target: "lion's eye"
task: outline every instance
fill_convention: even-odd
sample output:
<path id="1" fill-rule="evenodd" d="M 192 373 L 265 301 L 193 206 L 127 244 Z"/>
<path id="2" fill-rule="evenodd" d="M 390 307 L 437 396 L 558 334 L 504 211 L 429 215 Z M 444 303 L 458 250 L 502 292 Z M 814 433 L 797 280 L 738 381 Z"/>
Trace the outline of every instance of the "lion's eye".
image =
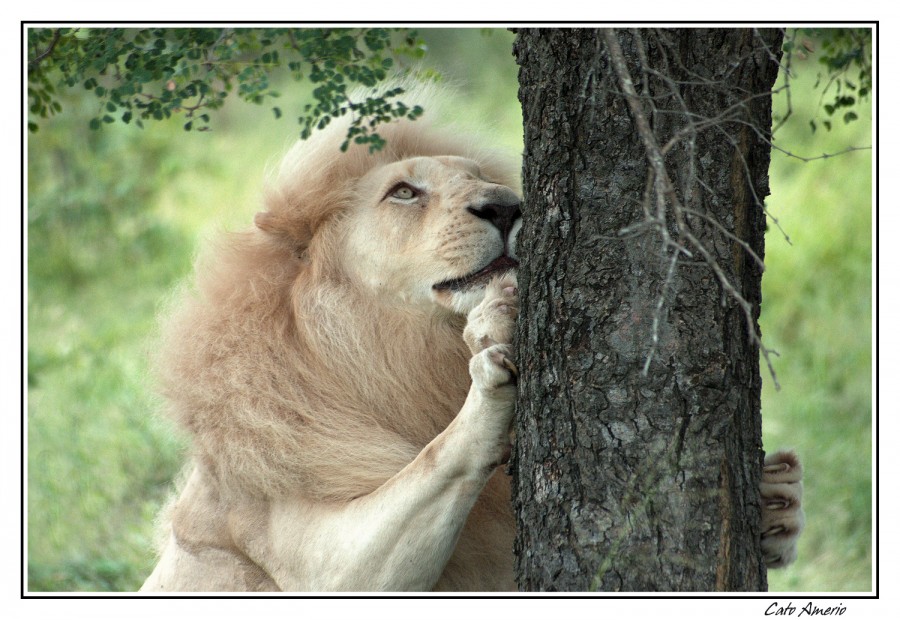
<path id="1" fill-rule="evenodd" d="M 409 186 L 404 184 L 397 187 L 390 193 L 391 197 L 403 200 L 408 200 L 412 199 L 416 197 L 418 193 L 415 189 Z"/>

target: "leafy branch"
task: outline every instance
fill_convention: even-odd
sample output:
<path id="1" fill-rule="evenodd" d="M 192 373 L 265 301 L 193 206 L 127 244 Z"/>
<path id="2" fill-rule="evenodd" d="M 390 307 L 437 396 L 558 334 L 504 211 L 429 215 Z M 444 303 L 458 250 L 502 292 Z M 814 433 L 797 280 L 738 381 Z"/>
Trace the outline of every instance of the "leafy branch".
<path id="1" fill-rule="evenodd" d="M 785 92 L 787 107 L 785 114 L 778 119 L 773 132 L 782 126 L 792 114 L 791 93 L 792 65 L 795 60 L 804 60 L 815 57 L 821 69 L 817 76 L 814 88 L 821 89 L 819 108 L 824 110 L 828 118 L 819 121 L 828 131 L 832 130 L 832 118 L 841 118 L 845 124 L 858 119 L 855 107 L 870 96 L 872 89 L 872 31 L 867 28 L 803 28 L 788 31 L 782 48 L 784 52 L 783 68 L 785 77 Z M 818 126 L 816 119 L 809 119 L 810 129 L 815 132 Z"/>
<path id="2" fill-rule="evenodd" d="M 28 68 L 29 130 L 38 131 L 41 121 L 62 111 L 59 90 L 82 88 L 96 95 L 99 109 L 90 122 L 92 130 L 119 121 L 143 126 L 145 121 L 168 119 L 179 114 L 184 120 L 184 130 L 210 130 L 210 111 L 220 108 L 232 93 L 249 103 L 264 104 L 280 96 L 272 86 L 274 72 L 287 71 L 296 81 L 307 80 L 315 86 L 312 93 L 315 102 L 307 105 L 297 119 L 304 137 L 339 116 L 351 114 L 352 119 L 343 150 L 352 142 L 379 149 L 384 143 L 374 130 L 378 124 L 400 117 L 417 118 L 422 108 L 405 104 L 398 97 L 404 92 L 399 87 L 361 101 L 352 101 L 348 94 L 355 87 L 374 88 L 407 59 L 416 60 L 423 56 L 426 48 L 416 33 L 407 29 L 191 28 L 96 29 L 90 28 L 28 29 Z M 271 109 L 278 119 L 284 112 L 275 104 Z"/>

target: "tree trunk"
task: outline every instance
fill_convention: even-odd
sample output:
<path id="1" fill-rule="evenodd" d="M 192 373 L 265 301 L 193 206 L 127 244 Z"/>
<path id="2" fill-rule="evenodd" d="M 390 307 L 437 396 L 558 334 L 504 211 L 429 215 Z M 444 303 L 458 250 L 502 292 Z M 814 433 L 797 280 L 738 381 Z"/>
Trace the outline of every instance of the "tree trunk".
<path id="1" fill-rule="evenodd" d="M 518 525 L 516 546 L 519 587 L 528 591 L 765 591 L 766 573 L 759 549 L 758 489 L 762 460 L 758 326 L 762 269 L 750 251 L 762 259 L 765 216 L 761 202 L 767 194 L 772 88 L 780 59 L 781 32 L 741 29 L 613 31 L 544 29 L 518 31 L 515 46 L 525 127 L 523 228 L 519 236 L 521 313 L 518 326 L 519 394 L 512 472 Z"/>

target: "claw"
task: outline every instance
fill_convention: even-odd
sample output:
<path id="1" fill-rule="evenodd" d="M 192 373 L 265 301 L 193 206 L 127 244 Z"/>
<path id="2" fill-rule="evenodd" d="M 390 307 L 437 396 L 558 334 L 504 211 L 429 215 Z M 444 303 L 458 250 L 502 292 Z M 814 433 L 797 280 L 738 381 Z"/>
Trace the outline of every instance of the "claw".
<path id="1" fill-rule="evenodd" d="M 782 510 L 787 508 L 791 506 L 791 502 L 786 499 L 781 499 L 777 500 L 771 500 L 766 502 L 766 508 L 772 510 Z"/>
<path id="2" fill-rule="evenodd" d="M 513 376 L 514 378 L 518 378 L 519 372 L 515 364 L 510 360 L 504 356 L 501 363 Z"/>
<path id="3" fill-rule="evenodd" d="M 771 483 L 782 482 L 801 482 L 803 473 L 802 466 L 796 454 L 790 451 L 780 451 L 766 457 L 763 467 L 763 475 L 767 482 Z"/>
<path id="4" fill-rule="evenodd" d="M 763 532 L 762 533 L 762 538 L 768 538 L 782 533 L 787 531 L 785 527 L 781 525 L 777 525 Z"/>
<path id="5" fill-rule="evenodd" d="M 773 474 L 786 472 L 790 470 L 790 465 L 786 463 L 780 463 L 772 465 L 765 465 L 763 468 L 763 473 L 769 474 Z"/>

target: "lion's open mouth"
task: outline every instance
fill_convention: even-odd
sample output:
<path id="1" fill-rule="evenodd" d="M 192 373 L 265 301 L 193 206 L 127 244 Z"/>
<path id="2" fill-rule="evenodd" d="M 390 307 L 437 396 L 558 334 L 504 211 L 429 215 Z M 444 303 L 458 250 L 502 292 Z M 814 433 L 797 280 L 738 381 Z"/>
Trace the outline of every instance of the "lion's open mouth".
<path id="1" fill-rule="evenodd" d="M 519 265 L 518 261 L 508 256 L 504 255 L 495 259 L 484 267 L 470 274 L 461 277 L 448 280 L 433 285 L 433 289 L 438 290 L 448 290 L 453 291 L 462 290 L 476 285 L 485 283 L 495 274 L 499 272 L 508 271 L 515 268 Z"/>

